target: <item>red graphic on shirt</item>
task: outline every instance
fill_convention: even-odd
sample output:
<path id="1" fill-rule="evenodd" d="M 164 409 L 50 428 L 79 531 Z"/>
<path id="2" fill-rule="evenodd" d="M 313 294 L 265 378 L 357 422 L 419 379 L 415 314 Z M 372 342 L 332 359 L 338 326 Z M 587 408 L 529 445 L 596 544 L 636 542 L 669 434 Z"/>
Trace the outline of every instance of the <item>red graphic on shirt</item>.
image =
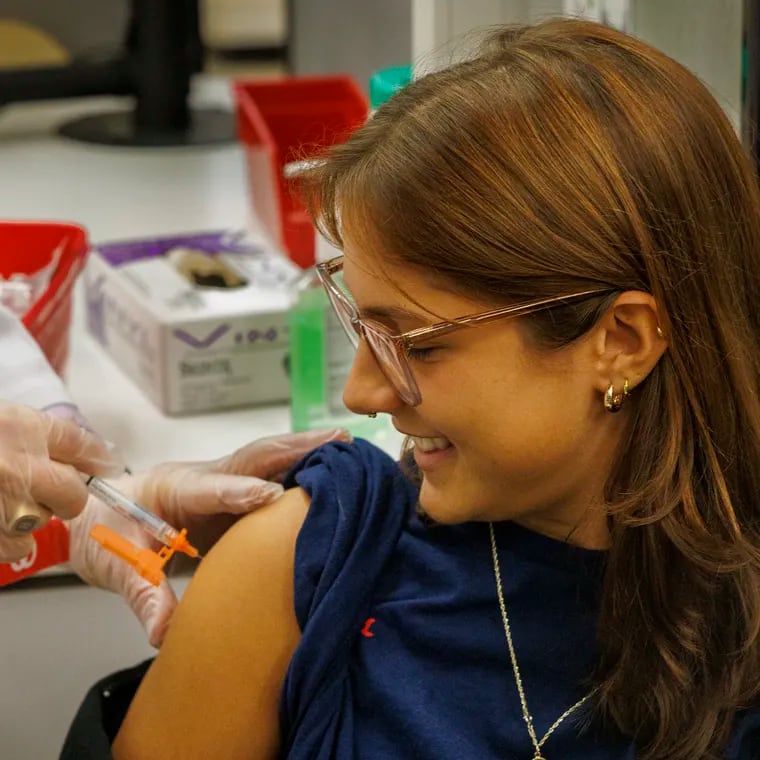
<path id="1" fill-rule="evenodd" d="M 376 621 L 376 618 L 371 617 L 366 620 L 362 629 L 361 634 L 366 637 L 374 637 L 374 633 L 370 630 L 372 626 Z"/>

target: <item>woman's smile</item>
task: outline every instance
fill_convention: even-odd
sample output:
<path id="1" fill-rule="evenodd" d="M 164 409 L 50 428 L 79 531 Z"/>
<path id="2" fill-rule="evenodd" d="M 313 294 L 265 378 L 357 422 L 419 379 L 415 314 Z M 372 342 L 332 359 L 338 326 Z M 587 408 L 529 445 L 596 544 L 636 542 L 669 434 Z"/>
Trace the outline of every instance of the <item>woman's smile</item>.
<path id="1" fill-rule="evenodd" d="M 455 448 L 448 439 L 441 437 L 418 437 L 414 436 L 410 438 L 414 444 L 414 448 L 413 453 L 416 464 L 421 470 L 426 471 L 430 470 L 438 466 L 450 458 L 455 453 Z"/>

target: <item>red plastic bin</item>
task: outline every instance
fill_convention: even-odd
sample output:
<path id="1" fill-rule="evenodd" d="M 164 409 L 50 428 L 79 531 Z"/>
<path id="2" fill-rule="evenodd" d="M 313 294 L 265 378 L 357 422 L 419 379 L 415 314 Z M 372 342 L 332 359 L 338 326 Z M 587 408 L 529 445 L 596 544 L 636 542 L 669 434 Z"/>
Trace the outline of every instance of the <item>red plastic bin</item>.
<path id="1" fill-rule="evenodd" d="M 293 261 L 304 268 L 314 265 L 315 230 L 306 212 L 292 191 L 283 173 L 284 164 L 316 154 L 323 148 L 343 141 L 366 120 L 368 111 L 367 98 L 350 76 L 337 75 L 322 77 L 288 77 L 279 79 L 236 82 L 233 87 L 236 101 L 238 136 L 245 148 L 249 184 L 254 212 L 275 241 L 283 247 Z"/>
<path id="2" fill-rule="evenodd" d="M 27 329 L 37 341 L 52 367 L 60 374 L 64 373 L 69 351 L 69 338 L 72 309 L 72 289 L 77 276 L 83 267 L 88 249 L 86 232 L 81 226 L 67 223 L 43 222 L 14 222 L 0 222 L 0 277 L 7 278 L 15 273 L 32 274 L 51 262 L 55 251 L 60 247 L 60 258 L 47 288 L 24 316 L 22 320 Z"/>

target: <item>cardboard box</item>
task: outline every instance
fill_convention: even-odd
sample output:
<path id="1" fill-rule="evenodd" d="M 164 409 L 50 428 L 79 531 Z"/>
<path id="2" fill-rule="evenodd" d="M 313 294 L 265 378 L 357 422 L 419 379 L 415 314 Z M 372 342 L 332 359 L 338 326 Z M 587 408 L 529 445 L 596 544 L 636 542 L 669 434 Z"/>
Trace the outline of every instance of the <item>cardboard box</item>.
<path id="1" fill-rule="evenodd" d="M 289 399 L 287 314 L 291 290 L 302 271 L 262 241 L 247 238 L 244 233 L 214 232 L 210 233 L 104 244 L 93 250 L 83 275 L 89 331 L 113 359 L 161 410 L 169 414 L 195 413 L 247 405 L 281 402 Z"/>

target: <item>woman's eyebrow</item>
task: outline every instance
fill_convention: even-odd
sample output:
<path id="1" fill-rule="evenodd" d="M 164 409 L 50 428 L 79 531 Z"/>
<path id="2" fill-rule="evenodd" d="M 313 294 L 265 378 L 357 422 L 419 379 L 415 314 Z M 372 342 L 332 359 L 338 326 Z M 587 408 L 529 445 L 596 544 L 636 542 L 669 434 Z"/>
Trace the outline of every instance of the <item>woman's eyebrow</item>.
<path id="1" fill-rule="evenodd" d="M 412 312 L 400 307 L 390 306 L 368 306 L 358 309 L 360 316 L 367 319 L 402 321 L 414 321 L 426 324 L 429 320 L 424 316 L 418 313 Z"/>

